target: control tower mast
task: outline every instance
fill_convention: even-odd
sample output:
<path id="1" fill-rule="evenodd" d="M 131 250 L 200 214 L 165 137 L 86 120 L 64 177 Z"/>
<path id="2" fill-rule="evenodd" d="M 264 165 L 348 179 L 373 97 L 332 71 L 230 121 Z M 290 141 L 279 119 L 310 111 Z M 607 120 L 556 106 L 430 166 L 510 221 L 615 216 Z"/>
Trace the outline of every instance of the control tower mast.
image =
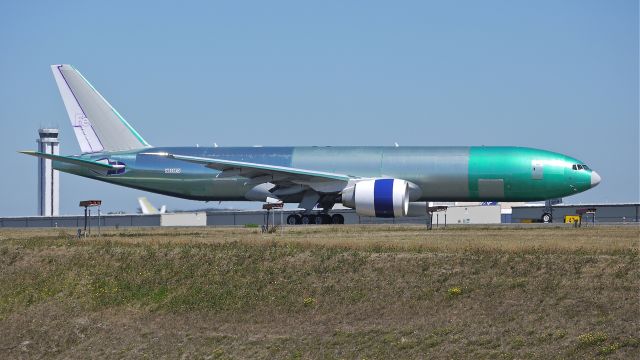
<path id="1" fill-rule="evenodd" d="M 38 214 L 41 216 L 59 216 L 59 172 L 53 169 L 51 160 L 42 158 L 38 158 Z M 38 129 L 39 135 L 39 139 L 36 140 L 38 145 L 38 151 L 49 154 L 59 155 L 59 130 L 51 128 Z"/>

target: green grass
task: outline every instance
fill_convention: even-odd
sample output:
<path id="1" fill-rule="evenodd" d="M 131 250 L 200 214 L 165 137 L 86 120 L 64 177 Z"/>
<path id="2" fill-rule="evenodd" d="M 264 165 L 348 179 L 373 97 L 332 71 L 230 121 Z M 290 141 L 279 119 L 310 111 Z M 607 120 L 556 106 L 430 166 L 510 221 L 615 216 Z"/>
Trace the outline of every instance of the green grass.
<path id="1" fill-rule="evenodd" d="M 426 233 L 422 228 L 394 226 L 336 227 L 287 228 L 285 234 L 261 234 L 255 229 L 136 229 L 106 233 L 104 237 L 77 240 L 62 232 L 51 234 L 46 231 L 0 231 L 0 354 L 1 358 L 29 357 L 81 357 L 342 358 L 544 358 L 635 357 L 639 352 L 640 276 L 637 227 L 567 228 L 486 228 L 458 227 Z"/>

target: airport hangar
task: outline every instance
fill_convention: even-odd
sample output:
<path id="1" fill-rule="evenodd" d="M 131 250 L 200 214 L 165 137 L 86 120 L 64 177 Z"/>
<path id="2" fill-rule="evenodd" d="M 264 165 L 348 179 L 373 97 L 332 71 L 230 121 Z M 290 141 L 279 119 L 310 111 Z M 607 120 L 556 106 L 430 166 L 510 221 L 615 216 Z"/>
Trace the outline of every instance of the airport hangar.
<path id="1" fill-rule="evenodd" d="M 101 227 L 110 228 L 160 226 L 236 226 L 259 225 L 266 223 L 267 210 L 244 211 L 240 210 L 224 211 L 192 212 L 181 212 L 149 215 L 135 214 L 109 214 L 97 216 L 95 211 L 89 218 L 89 223 L 92 228 L 98 227 L 98 220 Z M 538 222 L 545 209 L 543 205 L 537 206 L 514 206 L 511 214 L 501 214 L 501 206 L 497 205 L 465 205 L 449 206 L 446 212 L 433 213 L 432 224 L 436 226 L 450 225 L 465 224 L 506 224 Z M 575 216 L 580 209 L 595 209 L 595 224 L 609 224 L 640 223 L 640 203 L 626 203 L 624 204 L 600 204 L 556 205 L 552 207 L 553 223 L 565 223 L 565 216 Z M 72 215 L 70 216 L 44 216 L 0 217 L 0 228 L 81 228 L 84 224 L 84 215 Z M 380 218 L 360 216 L 352 209 L 334 210 L 343 215 L 346 224 L 426 224 L 428 217 Z M 278 224 L 295 210 L 271 210 L 269 223 Z"/>

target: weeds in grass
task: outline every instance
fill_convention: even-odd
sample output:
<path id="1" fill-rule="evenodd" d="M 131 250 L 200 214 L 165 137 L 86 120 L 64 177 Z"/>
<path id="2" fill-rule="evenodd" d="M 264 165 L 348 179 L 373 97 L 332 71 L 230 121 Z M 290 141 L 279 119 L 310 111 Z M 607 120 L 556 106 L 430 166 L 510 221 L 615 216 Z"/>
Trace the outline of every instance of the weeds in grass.
<path id="1" fill-rule="evenodd" d="M 316 303 L 316 299 L 312 297 L 305 297 L 303 300 L 303 302 L 304 306 L 309 307 L 315 304 Z"/>
<path id="2" fill-rule="evenodd" d="M 448 296 L 452 298 L 455 297 L 462 295 L 462 288 L 458 287 L 453 287 L 448 289 Z"/>
<path id="3" fill-rule="evenodd" d="M 523 336 L 516 336 L 512 341 L 511 343 L 513 347 L 518 348 L 520 348 L 524 346 L 525 344 L 525 340 Z"/>
<path id="4" fill-rule="evenodd" d="M 580 346 L 591 346 L 600 344 L 606 341 L 608 338 L 607 334 L 603 332 L 597 332 L 593 333 L 589 332 L 589 333 L 582 334 L 577 337 Z"/>
<path id="5" fill-rule="evenodd" d="M 566 337 L 567 333 L 565 330 L 557 330 L 553 333 L 553 337 L 556 339 L 561 339 L 565 337 Z"/>
<path id="6" fill-rule="evenodd" d="M 599 353 L 603 355 L 607 355 L 612 353 L 619 349 L 620 348 L 620 344 L 616 342 L 616 343 L 611 344 L 606 346 L 604 346 L 599 349 Z"/>
<path id="7" fill-rule="evenodd" d="M 223 358 L 224 354 L 224 350 L 220 348 L 217 348 L 212 352 L 211 357 L 214 359 L 219 359 Z"/>

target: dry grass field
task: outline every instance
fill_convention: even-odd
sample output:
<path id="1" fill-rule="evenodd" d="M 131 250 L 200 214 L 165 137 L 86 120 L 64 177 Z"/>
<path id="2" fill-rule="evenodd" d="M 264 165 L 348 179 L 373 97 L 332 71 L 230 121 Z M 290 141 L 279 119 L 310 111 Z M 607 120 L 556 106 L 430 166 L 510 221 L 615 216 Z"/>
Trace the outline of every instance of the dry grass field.
<path id="1" fill-rule="evenodd" d="M 0 358 L 289 358 L 293 359 L 484 358 L 512 359 L 533 358 L 640 358 L 640 227 L 604 226 L 579 229 L 549 226 L 517 227 L 453 227 L 428 232 L 421 226 L 331 226 L 287 228 L 283 234 L 260 234 L 256 228 L 132 229 L 103 232 L 103 237 L 78 240 L 63 230 L 0 230 Z"/>

